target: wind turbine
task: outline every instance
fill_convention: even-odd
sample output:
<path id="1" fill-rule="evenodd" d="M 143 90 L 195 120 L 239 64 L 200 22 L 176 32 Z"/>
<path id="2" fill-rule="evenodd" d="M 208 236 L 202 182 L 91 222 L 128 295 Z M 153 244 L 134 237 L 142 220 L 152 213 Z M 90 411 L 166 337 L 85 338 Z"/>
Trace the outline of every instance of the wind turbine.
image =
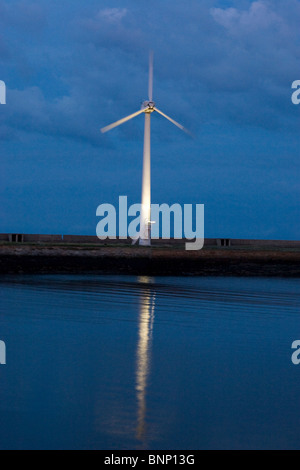
<path id="1" fill-rule="evenodd" d="M 158 113 L 168 120 L 180 129 L 189 134 L 191 133 L 177 122 L 158 109 L 153 99 L 153 52 L 151 52 L 149 59 L 149 74 L 148 101 L 143 102 L 142 109 L 101 129 L 101 133 L 105 133 L 111 130 L 141 114 L 145 113 L 144 143 L 143 162 L 142 189 L 142 196 L 140 220 L 140 232 L 139 243 L 140 245 L 149 246 L 151 245 L 151 226 L 153 222 L 151 222 L 151 115 L 154 111 Z"/>

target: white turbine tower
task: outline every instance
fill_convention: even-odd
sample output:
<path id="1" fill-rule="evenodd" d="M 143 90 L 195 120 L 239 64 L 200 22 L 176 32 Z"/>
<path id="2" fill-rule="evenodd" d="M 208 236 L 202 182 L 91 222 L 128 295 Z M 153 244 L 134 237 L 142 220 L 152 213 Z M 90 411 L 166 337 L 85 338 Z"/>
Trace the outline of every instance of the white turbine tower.
<path id="1" fill-rule="evenodd" d="M 183 126 L 165 114 L 157 108 L 153 100 L 153 54 L 151 51 L 149 62 L 149 86 L 148 93 L 149 99 L 143 103 L 141 110 L 126 117 L 101 129 L 103 134 L 141 114 L 145 114 L 144 146 L 143 161 L 142 192 L 142 196 L 140 222 L 140 234 L 139 241 L 140 245 L 148 246 L 151 245 L 151 163 L 151 114 L 155 111 L 164 117 L 186 133 L 191 134 Z"/>

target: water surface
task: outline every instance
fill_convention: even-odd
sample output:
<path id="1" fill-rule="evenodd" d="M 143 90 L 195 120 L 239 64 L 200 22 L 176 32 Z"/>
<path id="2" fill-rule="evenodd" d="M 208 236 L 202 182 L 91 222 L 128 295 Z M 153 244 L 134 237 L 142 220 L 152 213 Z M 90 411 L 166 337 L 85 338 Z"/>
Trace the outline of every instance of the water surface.
<path id="1" fill-rule="evenodd" d="M 107 276 L 8 276 L 0 278 L 0 339 L 5 341 L 7 349 L 7 366 L 0 365 L 0 449 L 106 449 L 300 449 L 299 427 L 300 411 L 300 367 L 291 363 L 291 343 L 300 337 L 299 307 L 300 303 L 299 279 L 239 278 L 162 278 Z"/>

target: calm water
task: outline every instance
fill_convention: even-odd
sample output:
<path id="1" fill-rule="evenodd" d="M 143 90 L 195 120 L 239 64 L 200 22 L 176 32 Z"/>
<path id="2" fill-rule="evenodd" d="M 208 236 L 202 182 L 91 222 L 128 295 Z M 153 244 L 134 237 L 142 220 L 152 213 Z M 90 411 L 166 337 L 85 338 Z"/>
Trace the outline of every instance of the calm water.
<path id="1" fill-rule="evenodd" d="M 291 343 L 300 338 L 299 294 L 299 280 L 280 279 L 198 278 L 159 278 L 107 276 L 20 276 L 0 278 L 0 339 L 5 341 L 7 349 L 7 366 L 0 365 L 0 449 L 152 449 L 242 449 L 255 448 L 300 449 L 300 367 L 291 363 Z"/>

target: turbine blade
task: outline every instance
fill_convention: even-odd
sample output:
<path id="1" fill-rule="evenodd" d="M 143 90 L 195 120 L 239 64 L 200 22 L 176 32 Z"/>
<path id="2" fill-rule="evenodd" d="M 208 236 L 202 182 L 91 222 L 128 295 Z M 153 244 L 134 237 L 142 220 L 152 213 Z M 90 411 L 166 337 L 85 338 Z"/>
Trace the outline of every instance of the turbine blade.
<path id="1" fill-rule="evenodd" d="M 145 112 L 145 110 L 143 109 L 126 117 L 111 124 L 101 129 L 101 133 L 105 133 L 116 127 L 117 127 L 122 124 Z"/>
<path id="2" fill-rule="evenodd" d="M 152 102 L 153 100 L 153 61 L 154 55 L 153 51 L 151 51 L 149 57 L 149 86 L 148 91 L 149 101 Z"/>
<path id="3" fill-rule="evenodd" d="M 160 114 L 175 125 L 176 126 L 189 135 L 193 137 L 193 134 L 183 126 L 168 116 L 157 108 L 155 106 L 154 110 Z"/>

